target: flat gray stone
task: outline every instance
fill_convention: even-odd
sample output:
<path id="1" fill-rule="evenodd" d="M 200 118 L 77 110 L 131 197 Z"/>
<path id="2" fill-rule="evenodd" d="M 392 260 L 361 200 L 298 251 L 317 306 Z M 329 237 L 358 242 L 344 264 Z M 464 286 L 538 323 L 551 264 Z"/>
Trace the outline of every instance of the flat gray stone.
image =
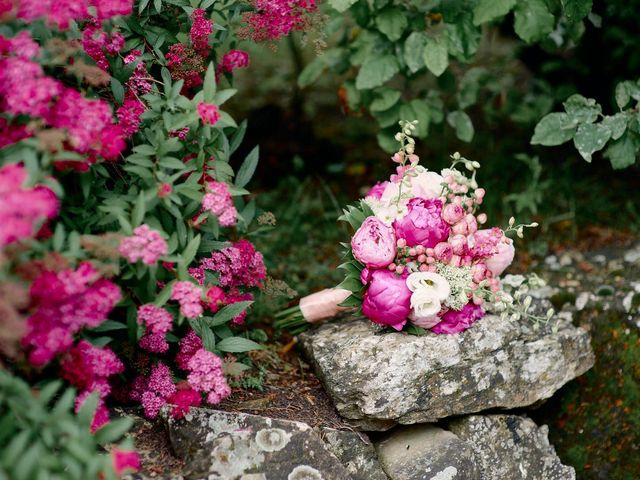
<path id="1" fill-rule="evenodd" d="M 462 440 L 468 443 L 475 453 L 484 479 L 537 480 L 575 480 L 576 474 L 573 468 L 562 464 L 548 438 L 548 429 L 546 425 L 539 427 L 527 417 L 511 415 L 473 415 L 452 421 L 448 428 Z"/>
<path id="2" fill-rule="evenodd" d="M 397 424 L 430 423 L 446 417 L 479 412 L 491 408 L 507 409 L 526 406 L 548 398 L 564 384 L 588 370 L 594 363 L 589 334 L 582 328 L 574 327 L 569 320 L 554 317 L 548 325 L 535 328 L 530 322 L 502 320 L 494 315 L 488 315 L 467 331 L 453 335 L 437 335 L 430 332 L 423 336 L 412 336 L 402 332 L 389 332 L 365 319 L 345 319 L 335 320 L 303 334 L 300 338 L 302 347 L 340 414 L 365 430 L 386 430 Z"/>
<path id="3" fill-rule="evenodd" d="M 336 457 L 327 450 L 320 438 L 309 426 L 303 423 L 239 413 L 225 412 L 194 407 L 184 419 L 176 420 L 164 410 L 163 416 L 172 446 L 177 455 L 185 460 L 184 479 L 231 480 L 350 480 L 349 473 Z"/>
<path id="4" fill-rule="evenodd" d="M 432 425 L 415 425 L 396 429 L 388 438 L 376 445 L 380 462 L 388 476 L 392 480 L 482 480 L 474 452 L 470 444 L 462 440 L 452 433 Z"/>
<path id="5" fill-rule="evenodd" d="M 360 432 L 356 432 L 339 430 L 324 427 L 320 429 L 321 437 L 327 449 L 337 457 L 342 463 L 350 474 L 353 480 L 389 480 L 380 464 L 374 447 L 366 435 Z"/>

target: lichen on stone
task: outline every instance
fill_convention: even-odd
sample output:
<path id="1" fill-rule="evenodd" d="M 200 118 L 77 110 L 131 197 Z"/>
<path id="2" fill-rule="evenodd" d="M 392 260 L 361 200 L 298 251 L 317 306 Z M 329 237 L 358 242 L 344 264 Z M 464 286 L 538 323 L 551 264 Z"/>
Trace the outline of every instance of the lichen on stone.
<path id="1" fill-rule="evenodd" d="M 286 480 L 324 480 L 320 472 L 314 468 L 307 465 L 297 465 L 291 472 L 288 476 Z"/>
<path id="2" fill-rule="evenodd" d="M 266 452 L 273 452 L 281 450 L 287 445 L 291 438 L 291 434 L 282 429 L 276 428 L 271 428 L 267 429 L 263 429 L 257 432 L 255 439 L 257 446 L 262 450 Z"/>

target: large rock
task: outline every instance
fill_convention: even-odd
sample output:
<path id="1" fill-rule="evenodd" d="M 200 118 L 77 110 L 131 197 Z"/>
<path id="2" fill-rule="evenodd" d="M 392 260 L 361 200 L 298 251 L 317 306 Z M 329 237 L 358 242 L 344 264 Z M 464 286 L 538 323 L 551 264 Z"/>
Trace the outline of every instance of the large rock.
<path id="1" fill-rule="evenodd" d="M 539 427 L 529 418 L 512 415 L 473 415 L 452 421 L 448 428 L 460 439 L 468 443 L 475 453 L 484 479 L 541 480 L 575 480 L 576 476 L 574 469 L 561 463 L 548 439 L 548 429 L 546 425 Z"/>
<path id="2" fill-rule="evenodd" d="M 536 328 L 526 321 L 505 321 L 494 315 L 488 315 L 462 334 L 413 336 L 400 332 L 389 332 L 365 319 L 346 319 L 330 322 L 301 336 L 301 344 L 340 414 L 366 430 L 385 430 L 398 423 L 407 424 L 436 421 L 446 417 L 478 412 L 491 408 L 510 408 L 526 406 L 547 398 L 567 382 L 591 368 L 594 358 L 587 331 L 573 326 L 569 321 L 558 318 Z"/>
<path id="3" fill-rule="evenodd" d="M 269 479 L 296 480 L 348 480 L 352 477 L 337 458 L 326 449 L 319 436 L 307 424 L 239 413 L 193 408 L 184 419 L 176 420 L 164 410 L 163 414 L 172 446 L 178 456 L 185 460 L 184 478 L 188 479 L 227 480 L 265 480 Z"/>
<path id="4" fill-rule="evenodd" d="M 481 480 L 480 472 L 474 452 L 470 444 L 462 440 L 452 433 L 432 425 L 417 425 L 398 429 L 389 437 L 377 445 L 377 449 L 380 462 L 388 476 L 392 480 Z"/>
<path id="5" fill-rule="evenodd" d="M 389 480 L 380 464 L 374 447 L 366 435 L 360 432 L 346 431 L 323 427 L 320 430 L 322 439 L 325 444 L 326 448 L 338 458 L 346 468 L 353 480 Z"/>

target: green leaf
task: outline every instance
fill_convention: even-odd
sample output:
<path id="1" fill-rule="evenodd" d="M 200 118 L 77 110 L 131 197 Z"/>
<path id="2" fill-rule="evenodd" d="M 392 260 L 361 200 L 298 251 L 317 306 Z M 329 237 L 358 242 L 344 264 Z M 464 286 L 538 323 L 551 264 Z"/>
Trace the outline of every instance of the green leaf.
<path id="1" fill-rule="evenodd" d="M 214 101 L 214 97 L 216 92 L 216 86 L 215 71 L 214 67 L 213 62 L 210 62 L 207 69 L 204 79 L 203 90 L 204 98 L 204 102 L 211 103 Z"/>
<path id="2" fill-rule="evenodd" d="M 627 132 L 618 140 L 611 143 L 603 155 L 610 160 L 611 165 L 615 169 L 623 169 L 634 164 L 636 159 L 635 158 L 636 146 L 630 132 Z"/>
<path id="3" fill-rule="evenodd" d="M 412 32 L 406 39 L 403 53 L 405 62 L 411 73 L 415 73 L 425 66 L 424 55 L 424 50 L 427 40 L 425 36 L 422 32 Z"/>
<path id="4" fill-rule="evenodd" d="M 434 37 L 436 38 L 429 37 L 427 40 L 423 55 L 425 66 L 436 76 L 440 76 L 446 69 L 448 65 L 448 52 L 446 40 L 442 37 Z"/>
<path id="5" fill-rule="evenodd" d="M 624 109 L 628 104 L 633 97 L 636 101 L 640 100 L 640 87 L 635 82 L 629 81 L 624 81 L 617 84 L 615 90 L 615 97 L 617 105 L 620 109 Z"/>
<path id="6" fill-rule="evenodd" d="M 256 169 L 258 163 L 259 157 L 259 146 L 255 146 L 247 156 L 240 167 L 236 176 L 235 181 L 235 185 L 241 188 L 248 184 L 252 177 Z"/>
<path id="7" fill-rule="evenodd" d="M 555 18 L 549 11 L 544 0 L 518 0 L 515 10 L 515 17 L 514 28 L 519 37 L 528 43 L 541 40 L 554 30 L 555 23 Z"/>
<path id="8" fill-rule="evenodd" d="M 263 346 L 251 340 L 241 337 L 228 337 L 218 342 L 216 348 L 223 352 L 237 353 L 255 350 L 259 350 L 264 348 Z"/>
<path id="9" fill-rule="evenodd" d="M 219 106 L 223 104 L 229 99 L 237 93 L 237 89 L 223 89 L 225 90 L 218 91 L 214 96 L 213 103 L 214 103 Z"/>
<path id="10" fill-rule="evenodd" d="M 120 418 L 118 419 L 113 419 L 96 431 L 95 436 L 97 443 L 102 445 L 114 442 L 120 439 L 133 425 L 133 420 L 129 418 Z"/>
<path id="11" fill-rule="evenodd" d="M 132 211 L 132 226 L 136 227 L 142 224 L 146 211 L 145 201 L 144 196 L 144 192 L 140 191 L 138 196 L 134 207 Z"/>
<path id="12" fill-rule="evenodd" d="M 334 8 L 336 10 L 341 13 L 344 12 L 357 2 L 357 0 L 329 0 L 328 2 L 330 6 Z"/>
<path id="13" fill-rule="evenodd" d="M 626 113 L 619 113 L 612 116 L 607 116 L 602 120 L 602 124 L 606 126 L 611 132 L 611 137 L 614 141 L 620 138 L 626 130 L 628 121 Z"/>
<path id="14" fill-rule="evenodd" d="M 126 324 L 117 321 L 111 320 L 106 320 L 98 326 L 91 329 L 92 332 L 103 332 L 119 330 L 125 330 L 128 328 Z"/>
<path id="15" fill-rule="evenodd" d="M 379 30 L 393 42 L 398 41 L 401 37 L 408 24 L 407 16 L 400 9 L 392 7 L 386 7 L 376 17 L 375 21 Z"/>
<path id="16" fill-rule="evenodd" d="M 562 7 L 567 18 L 571 23 L 575 23 L 581 20 L 588 15 L 592 8 L 592 0 L 561 0 Z"/>
<path id="17" fill-rule="evenodd" d="M 586 98 L 583 96 L 578 94 L 574 94 L 567 99 L 563 104 L 564 108 L 571 120 L 577 123 L 592 123 L 596 121 L 601 111 L 600 105 L 596 103 L 595 99 Z"/>
<path id="18" fill-rule="evenodd" d="M 119 105 L 123 104 L 124 98 L 124 88 L 121 82 L 114 77 L 111 77 L 111 89 L 114 96 L 115 102 Z"/>
<path id="19" fill-rule="evenodd" d="M 396 58 L 392 55 L 387 54 L 382 56 L 377 55 L 369 56 L 365 61 L 360 69 L 356 78 L 356 86 L 359 90 L 375 88 L 382 85 L 393 77 L 399 70 L 399 66 Z"/>
<path id="20" fill-rule="evenodd" d="M 322 74 L 326 66 L 324 59 L 320 56 L 312 61 L 306 65 L 300 74 L 297 81 L 299 87 L 304 88 L 314 83 Z"/>
<path id="21" fill-rule="evenodd" d="M 414 119 L 419 121 L 416 126 L 415 135 L 419 138 L 427 137 L 431 114 L 428 104 L 423 100 L 417 99 L 413 99 L 410 103 L 411 108 L 414 113 Z"/>
<path id="22" fill-rule="evenodd" d="M 602 124 L 581 124 L 578 128 L 573 140 L 576 148 L 580 154 L 587 162 L 591 162 L 592 156 L 593 153 L 602 149 L 611 136 L 611 132 L 607 127 Z"/>
<path id="23" fill-rule="evenodd" d="M 401 94 L 399 90 L 392 89 L 388 88 L 382 88 L 375 91 L 375 98 L 370 105 L 369 109 L 373 112 L 379 111 L 383 111 L 387 110 L 392 107 L 397 103 L 401 96 Z"/>
<path id="24" fill-rule="evenodd" d="M 516 5 L 516 0 L 479 0 L 473 11 L 473 23 L 477 26 L 495 19 L 506 15 Z"/>
<path id="25" fill-rule="evenodd" d="M 199 247 L 202 235 L 198 234 L 189 242 L 182 255 L 182 261 L 184 265 L 188 267 L 194 259 Z"/>
<path id="26" fill-rule="evenodd" d="M 418 326 L 411 323 L 410 323 L 405 327 L 405 331 L 410 335 L 418 336 L 422 336 L 426 334 L 426 330 L 423 328 Z"/>
<path id="27" fill-rule="evenodd" d="M 88 429 L 90 427 L 100 398 L 97 391 L 94 391 L 84 400 L 77 414 L 78 420 L 82 426 Z"/>
<path id="28" fill-rule="evenodd" d="M 461 140 L 466 142 L 470 142 L 474 135 L 474 128 L 471 120 L 469 116 L 463 111 L 452 111 L 447 116 L 447 121 L 451 126 L 455 128 L 456 136 Z"/>
<path id="29" fill-rule="evenodd" d="M 228 363 L 223 363 L 223 370 L 226 376 L 239 376 L 243 372 L 247 370 L 251 369 L 251 367 L 243 363 L 237 362 L 232 362 Z"/>
<path id="30" fill-rule="evenodd" d="M 536 145 L 553 146 L 562 144 L 573 138 L 576 130 L 575 124 L 572 123 L 569 117 L 566 113 L 560 113 L 556 112 L 543 117 L 535 127 L 534 134 L 531 140 L 531 144 Z"/>
<path id="31" fill-rule="evenodd" d="M 156 297 L 154 304 L 159 307 L 163 307 L 169 299 L 170 298 L 173 286 L 177 280 L 173 280 L 167 284 Z"/>
<path id="32" fill-rule="evenodd" d="M 213 320 L 208 324 L 211 326 L 217 326 L 226 323 L 242 313 L 244 311 L 254 302 L 250 301 L 242 301 L 235 303 L 231 304 L 224 307 L 214 315 Z"/>

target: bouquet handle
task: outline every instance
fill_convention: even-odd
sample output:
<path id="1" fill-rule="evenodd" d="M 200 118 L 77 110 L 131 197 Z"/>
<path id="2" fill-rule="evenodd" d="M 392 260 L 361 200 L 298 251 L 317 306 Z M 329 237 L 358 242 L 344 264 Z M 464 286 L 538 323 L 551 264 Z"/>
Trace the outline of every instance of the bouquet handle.
<path id="1" fill-rule="evenodd" d="M 319 323 L 349 309 L 349 307 L 339 306 L 353 293 L 348 290 L 340 288 L 328 288 L 304 297 L 299 301 L 298 305 L 282 311 L 277 314 L 274 326 L 279 329 L 286 329 L 295 334 L 305 330 L 311 324 Z"/>

